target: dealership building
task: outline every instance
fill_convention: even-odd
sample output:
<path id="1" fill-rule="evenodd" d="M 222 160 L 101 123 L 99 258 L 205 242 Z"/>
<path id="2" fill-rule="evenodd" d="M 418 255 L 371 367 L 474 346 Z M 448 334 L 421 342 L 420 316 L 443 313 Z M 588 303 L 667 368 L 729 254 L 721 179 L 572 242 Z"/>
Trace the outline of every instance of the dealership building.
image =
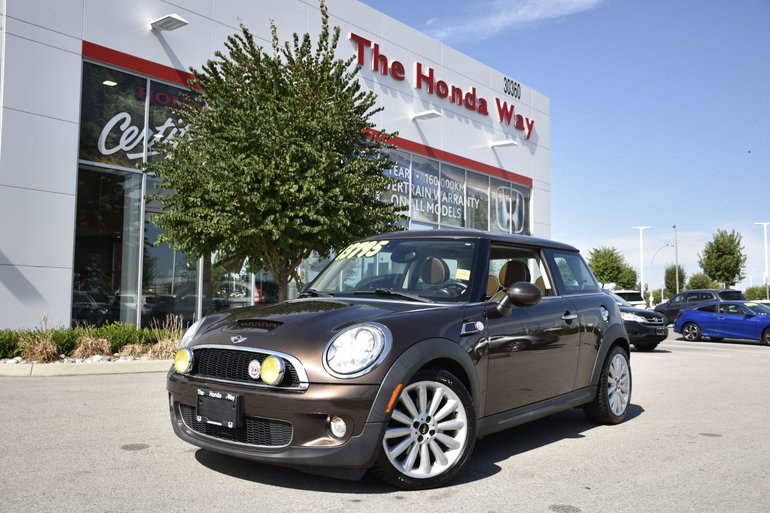
<path id="1" fill-rule="evenodd" d="M 317 0 L 35 0 L 4 0 L 0 6 L 0 329 L 118 320 L 140 325 L 163 313 L 177 313 L 191 319 L 207 309 L 239 306 L 266 299 L 268 276 L 217 270 L 217 258 L 190 258 L 157 241 L 159 230 L 151 220 L 162 206 L 146 198 L 158 188 L 158 180 L 142 172 L 141 165 L 157 157 L 152 146 L 171 139 L 184 128 L 172 108 L 187 87 L 190 67 L 200 68 L 243 22 L 269 51 L 271 19 L 275 21 L 281 41 L 295 32 L 317 34 L 321 23 Z M 364 88 L 375 92 L 383 109 L 374 119 L 379 129 L 398 133 L 390 157 L 396 164 L 389 174 L 396 180 L 381 198 L 402 205 L 410 229 L 468 228 L 550 237 L 550 146 L 548 97 L 524 85 L 513 69 L 497 71 L 355 0 L 328 0 L 330 23 L 342 29 L 337 52 L 344 60 L 354 55 L 362 68 L 358 76 Z"/>

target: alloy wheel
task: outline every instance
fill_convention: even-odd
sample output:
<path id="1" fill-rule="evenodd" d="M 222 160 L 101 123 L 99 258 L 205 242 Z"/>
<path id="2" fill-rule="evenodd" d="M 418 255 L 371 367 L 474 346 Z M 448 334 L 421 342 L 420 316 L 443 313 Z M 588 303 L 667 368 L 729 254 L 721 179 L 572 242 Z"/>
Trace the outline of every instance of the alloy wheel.
<path id="1" fill-rule="evenodd" d="M 463 454 L 468 441 L 468 415 L 462 401 L 448 385 L 433 381 L 419 381 L 408 386 L 402 391 L 383 439 L 383 447 L 385 454 L 393 467 L 406 476 L 418 479 L 425 479 L 437 476 L 451 468 Z"/>
<path id="2" fill-rule="evenodd" d="M 614 415 L 621 416 L 625 411 L 628 406 L 630 397 L 630 375 L 628 363 L 623 354 L 618 353 L 613 358 L 609 367 L 607 376 L 609 405 Z"/>

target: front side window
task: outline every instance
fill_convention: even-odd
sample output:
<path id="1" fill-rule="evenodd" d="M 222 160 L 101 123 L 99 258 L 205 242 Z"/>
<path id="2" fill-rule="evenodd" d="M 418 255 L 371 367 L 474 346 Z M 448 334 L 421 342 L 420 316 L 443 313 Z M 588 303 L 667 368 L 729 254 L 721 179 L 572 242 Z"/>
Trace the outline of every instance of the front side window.
<path id="1" fill-rule="evenodd" d="M 724 314 L 739 315 L 745 315 L 749 313 L 747 309 L 741 305 L 735 304 L 723 304 L 719 306 L 720 313 Z"/>
<path id="2" fill-rule="evenodd" d="M 552 262 L 552 269 L 560 289 L 564 295 L 598 292 L 600 289 L 593 275 L 579 253 L 575 252 L 557 251 L 552 251 L 550 254 Z"/>
<path id="3" fill-rule="evenodd" d="M 523 281 L 532 283 L 538 286 L 544 296 L 554 295 L 553 289 L 550 278 L 547 274 L 539 252 L 528 248 L 501 246 L 493 246 L 490 255 L 486 297 L 495 300 L 503 298 L 500 294 L 503 290 L 509 288 L 517 282 Z"/>

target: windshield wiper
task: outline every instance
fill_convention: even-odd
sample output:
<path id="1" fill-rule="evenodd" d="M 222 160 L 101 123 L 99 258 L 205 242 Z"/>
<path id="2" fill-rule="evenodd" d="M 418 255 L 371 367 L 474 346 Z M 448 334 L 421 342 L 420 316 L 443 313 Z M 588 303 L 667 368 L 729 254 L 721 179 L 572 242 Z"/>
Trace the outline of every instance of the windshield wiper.
<path id="1" fill-rule="evenodd" d="M 334 291 L 324 291 L 311 288 L 304 291 L 298 296 L 299 298 L 308 297 L 330 297 L 334 296 Z"/>
<path id="2" fill-rule="evenodd" d="M 415 301 L 429 303 L 433 303 L 433 301 L 427 298 L 416 295 L 403 292 L 396 291 L 389 289 L 381 288 L 371 290 L 361 290 L 353 291 L 353 294 L 373 294 L 377 295 L 397 297 L 409 299 Z"/>

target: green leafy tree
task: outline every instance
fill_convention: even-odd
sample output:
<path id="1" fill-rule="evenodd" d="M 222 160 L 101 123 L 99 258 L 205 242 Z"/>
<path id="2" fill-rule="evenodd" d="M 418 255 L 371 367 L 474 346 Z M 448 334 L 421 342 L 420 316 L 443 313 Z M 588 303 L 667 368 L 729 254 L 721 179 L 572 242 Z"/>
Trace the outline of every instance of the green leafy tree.
<path id="1" fill-rule="evenodd" d="M 756 286 L 747 288 L 744 292 L 744 294 L 748 300 L 766 300 L 766 290 L 764 285 Z"/>
<path id="2" fill-rule="evenodd" d="M 677 266 L 673 264 L 670 264 L 665 267 L 664 278 L 665 289 L 668 291 L 676 291 L 677 287 L 676 274 L 678 269 L 679 280 L 678 281 L 680 291 L 684 288 L 686 281 L 686 274 L 683 267 L 681 265 Z"/>
<path id="3" fill-rule="evenodd" d="M 636 273 L 627 263 L 621 252 L 616 247 L 599 247 L 589 251 L 588 263 L 592 271 L 603 287 L 609 283 L 613 283 L 617 286 L 623 288 L 631 288 L 636 282 Z"/>
<path id="4" fill-rule="evenodd" d="M 707 276 L 713 280 L 722 284 L 726 287 L 732 286 L 745 277 L 743 271 L 745 267 L 746 257 L 741 244 L 742 236 L 734 230 L 729 233 L 725 230 L 718 229 L 712 240 L 706 244 L 702 254 L 699 254 L 699 264 Z"/>
<path id="5" fill-rule="evenodd" d="M 714 281 L 710 278 L 704 273 L 696 273 L 691 275 L 687 283 L 687 289 L 708 289 L 719 288 L 719 284 Z"/>
<path id="6" fill-rule="evenodd" d="M 633 268 L 626 264 L 622 270 L 620 275 L 618 279 L 615 283 L 617 288 L 622 289 L 628 289 L 639 290 L 639 286 L 637 283 L 638 278 L 637 273 Z"/>
<path id="7" fill-rule="evenodd" d="M 393 181 L 382 174 L 392 165 L 382 152 L 391 136 L 380 133 L 372 137 L 373 117 L 383 109 L 375 107 L 376 94 L 362 91 L 352 57 L 343 61 L 334 57 L 341 29 L 330 29 L 326 2 L 321 1 L 321 32 L 315 47 L 309 35 L 294 34 L 293 41 L 280 45 L 276 27 L 272 24 L 272 52 L 263 51 L 245 25 L 225 42 L 227 53 L 218 52 L 200 70 L 192 69 L 194 87 L 199 91 L 195 101 L 179 108 L 186 121 L 185 133 L 162 147 L 165 158 L 156 159 L 146 168 L 160 177 L 168 193 L 160 197 L 165 211 L 155 219 L 164 232 L 163 240 L 192 255 L 207 255 L 218 249 L 234 259 L 248 258 L 250 270 L 268 269 L 279 286 L 279 299 L 286 299 L 289 279 L 301 280 L 295 269 L 314 250 L 324 253 L 362 237 L 397 228 L 397 206 L 379 201 L 377 195 Z"/>

